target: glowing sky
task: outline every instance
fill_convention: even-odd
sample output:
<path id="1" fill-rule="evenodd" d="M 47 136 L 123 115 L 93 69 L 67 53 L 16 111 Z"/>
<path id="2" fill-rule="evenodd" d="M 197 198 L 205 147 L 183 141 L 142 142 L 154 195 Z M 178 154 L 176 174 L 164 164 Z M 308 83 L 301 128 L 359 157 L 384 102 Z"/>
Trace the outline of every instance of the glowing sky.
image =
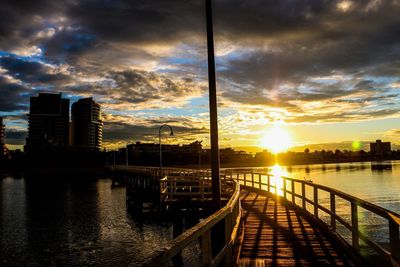
<path id="1" fill-rule="evenodd" d="M 261 145 L 264 135 L 278 124 L 291 135 L 293 145 L 312 143 L 383 139 L 395 142 L 400 141 L 399 96 L 400 82 L 400 0 L 331 0 L 215 0 L 214 21 L 219 103 L 220 142 L 222 146 Z M 29 97 L 40 92 L 61 92 L 73 102 L 81 97 L 93 96 L 103 107 L 105 124 L 104 139 L 106 146 L 124 145 L 128 141 L 157 141 L 158 126 L 166 122 L 173 127 L 175 135 L 171 142 L 188 142 L 201 139 L 207 145 L 209 124 L 208 111 L 207 76 L 204 1 L 194 0 L 114 0 L 22 1 L 4 0 L 0 6 L 0 116 L 4 116 L 7 127 L 7 144 L 20 145 L 25 143 Z"/>

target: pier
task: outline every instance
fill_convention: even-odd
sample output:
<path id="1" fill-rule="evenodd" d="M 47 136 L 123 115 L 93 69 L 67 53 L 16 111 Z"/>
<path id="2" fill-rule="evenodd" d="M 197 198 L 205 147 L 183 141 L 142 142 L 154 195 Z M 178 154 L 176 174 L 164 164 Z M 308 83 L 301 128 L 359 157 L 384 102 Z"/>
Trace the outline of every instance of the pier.
<path id="1" fill-rule="evenodd" d="M 308 181 L 278 176 L 253 169 L 221 169 L 221 178 L 223 207 L 202 220 L 198 224 L 179 235 L 167 246 L 156 251 L 144 262 L 142 266 L 169 266 L 175 257 L 192 242 L 198 240 L 201 244 L 202 266 L 366 266 L 370 265 L 393 266 L 400 266 L 400 240 L 399 235 L 400 215 L 396 213 L 340 191 Z M 186 209 L 192 205 L 200 209 L 206 209 L 211 200 L 211 183 L 210 172 L 206 170 L 135 167 L 116 166 L 111 168 L 112 171 L 124 172 L 158 181 L 158 186 L 153 183 L 153 190 L 158 190 L 159 207 L 167 210 L 172 207 Z M 373 217 L 385 222 L 386 229 L 382 232 L 387 242 L 372 240 L 364 230 L 365 220 Z M 132 180 L 127 179 L 127 188 Z"/>

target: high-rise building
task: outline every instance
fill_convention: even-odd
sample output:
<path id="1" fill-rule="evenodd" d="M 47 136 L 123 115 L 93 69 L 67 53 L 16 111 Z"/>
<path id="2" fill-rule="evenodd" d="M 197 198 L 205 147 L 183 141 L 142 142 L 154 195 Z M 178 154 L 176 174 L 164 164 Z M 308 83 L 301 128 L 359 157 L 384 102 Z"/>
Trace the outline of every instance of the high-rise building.
<path id="1" fill-rule="evenodd" d="M 71 115 L 71 145 L 76 148 L 80 148 L 94 150 L 100 150 L 102 145 L 102 131 L 103 123 L 101 117 L 101 108 L 99 104 L 95 102 L 92 98 L 83 98 L 72 104 Z"/>
<path id="2" fill-rule="evenodd" d="M 2 157 L 6 155 L 8 150 L 5 144 L 5 125 L 3 123 L 3 119 L 4 118 L 0 117 L 0 157 Z"/>
<path id="3" fill-rule="evenodd" d="M 391 152 L 391 143 L 389 142 L 383 142 L 380 140 L 376 140 L 376 142 L 374 143 L 370 143 L 370 152 L 373 154 L 378 155 L 382 155 L 387 154 Z"/>
<path id="4" fill-rule="evenodd" d="M 30 111 L 28 115 L 28 135 L 26 139 L 25 151 L 29 152 L 45 150 L 56 150 L 65 148 L 68 146 L 69 136 L 69 100 L 63 98 L 61 93 L 57 94 L 41 93 L 36 97 L 30 97 Z"/>

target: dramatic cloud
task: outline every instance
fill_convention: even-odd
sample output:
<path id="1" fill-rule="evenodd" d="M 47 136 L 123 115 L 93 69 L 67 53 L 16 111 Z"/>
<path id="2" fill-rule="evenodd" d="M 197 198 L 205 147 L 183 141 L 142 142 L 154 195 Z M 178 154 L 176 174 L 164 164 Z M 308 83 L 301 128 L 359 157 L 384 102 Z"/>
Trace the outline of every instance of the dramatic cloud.
<path id="1" fill-rule="evenodd" d="M 27 110 L 30 96 L 43 92 L 62 92 L 73 101 L 80 97 L 93 96 L 102 106 L 106 115 L 105 137 L 107 145 L 133 140 L 153 140 L 151 132 L 166 120 L 186 133 L 192 132 L 198 138 L 205 139 L 208 125 L 207 78 L 204 1 L 191 0 L 101 1 L 90 0 L 40 1 L 17 1 L 5 0 L 0 7 L 0 115 L 21 114 Z M 228 143 L 246 139 L 255 141 L 265 126 L 277 121 L 292 125 L 366 121 L 399 117 L 400 87 L 400 2 L 393 0 L 336 0 L 332 1 L 318 0 L 214 0 L 214 22 L 218 86 L 220 109 L 221 141 Z M 9 119 L 11 126 L 16 121 Z"/>

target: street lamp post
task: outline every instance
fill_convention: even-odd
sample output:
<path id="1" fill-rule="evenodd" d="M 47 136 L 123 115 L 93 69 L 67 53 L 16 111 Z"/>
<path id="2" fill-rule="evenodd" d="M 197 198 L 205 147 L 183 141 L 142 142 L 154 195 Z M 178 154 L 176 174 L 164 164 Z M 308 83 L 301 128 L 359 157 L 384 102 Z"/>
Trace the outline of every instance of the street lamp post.
<path id="1" fill-rule="evenodd" d="M 168 127 L 170 130 L 170 134 L 172 137 L 173 133 L 172 127 L 166 124 L 164 124 L 159 127 L 159 149 L 160 165 L 160 171 L 162 168 L 162 150 L 161 135 L 161 131 L 163 127 Z"/>
<path id="2" fill-rule="evenodd" d="M 206 10 L 207 41 L 208 63 L 209 94 L 210 118 L 210 132 L 211 154 L 212 187 L 212 198 L 216 209 L 219 209 L 221 205 L 221 183 L 219 173 L 220 169 L 218 137 L 218 124 L 217 107 L 216 84 L 215 68 L 214 45 L 213 27 L 212 14 L 212 0 L 205 0 Z"/>

